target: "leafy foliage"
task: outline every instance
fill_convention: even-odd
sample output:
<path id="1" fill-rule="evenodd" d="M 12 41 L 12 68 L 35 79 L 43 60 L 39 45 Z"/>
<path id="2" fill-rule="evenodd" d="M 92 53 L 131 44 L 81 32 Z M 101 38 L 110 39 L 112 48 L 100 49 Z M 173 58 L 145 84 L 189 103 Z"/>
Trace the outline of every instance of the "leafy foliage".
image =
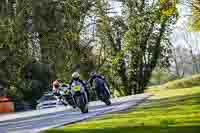
<path id="1" fill-rule="evenodd" d="M 7 81 L 10 85 L 9 94 L 20 99 L 35 105 L 35 101 L 41 96 L 44 91 L 48 90 L 52 81 L 58 78 L 66 81 L 70 81 L 72 71 L 79 71 L 83 79 L 88 79 L 88 73 L 94 70 L 105 75 L 112 87 L 112 91 L 113 95 L 129 95 L 135 93 L 142 93 L 150 80 L 153 71 L 158 64 L 168 66 L 171 52 L 167 40 L 171 30 L 170 26 L 176 22 L 176 15 L 168 16 L 161 14 L 158 3 L 154 3 L 150 5 L 141 0 L 132 1 L 134 0 L 122 1 L 122 5 L 124 9 L 122 16 L 114 16 L 110 15 L 111 9 L 108 1 L 100 0 L 18 0 L 7 0 L 2 0 L 0 7 L 0 48 L 4 48 L 0 53 L 2 56 L 0 58 L 0 78 Z M 95 27 L 93 37 L 89 38 L 90 31 L 90 26 Z M 96 18 L 96 22 L 89 22 L 92 17 Z M 42 56 L 36 59 L 33 53 Z"/>

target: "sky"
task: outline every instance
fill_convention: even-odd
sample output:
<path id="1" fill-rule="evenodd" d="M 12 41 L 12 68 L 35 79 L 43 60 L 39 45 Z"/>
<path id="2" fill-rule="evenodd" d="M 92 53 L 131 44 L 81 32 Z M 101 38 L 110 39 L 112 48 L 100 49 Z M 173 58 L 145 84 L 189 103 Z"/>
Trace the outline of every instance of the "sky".
<path id="1" fill-rule="evenodd" d="M 114 15 L 121 15 L 121 3 L 114 0 L 112 0 L 108 2 L 110 3 L 110 4 L 113 9 L 112 11 L 117 13 Z"/>
<path id="2" fill-rule="evenodd" d="M 180 17 L 179 18 L 171 36 L 171 40 L 175 46 L 182 45 L 186 47 L 188 46 L 187 43 L 188 43 L 194 47 L 196 48 L 200 48 L 200 32 L 193 32 L 188 30 L 189 19 L 192 17 L 192 13 L 191 8 L 186 2 L 188 1 L 181 0 L 183 1 L 182 4 L 177 5 L 177 7 L 179 14 Z"/>

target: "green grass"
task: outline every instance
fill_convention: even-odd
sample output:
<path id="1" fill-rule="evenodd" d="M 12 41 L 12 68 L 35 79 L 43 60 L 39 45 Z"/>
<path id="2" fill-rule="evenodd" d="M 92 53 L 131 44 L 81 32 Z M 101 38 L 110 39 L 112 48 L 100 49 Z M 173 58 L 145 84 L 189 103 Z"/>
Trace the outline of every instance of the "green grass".
<path id="1" fill-rule="evenodd" d="M 172 81 L 160 86 L 156 86 L 157 88 L 170 89 L 184 88 L 188 88 L 196 86 L 200 86 L 200 75 L 194 75 L 194 76 L 186 78 L 176 80 Z"/>
<path id="2" fill-rule="evenodd" d="M 111 114 L 98 118 L 90 120 L 76 124 L 70 125 L 60 129 L 54 129 L 45 132 L 48 133 L 106 133 L 200 133 L 200 87 L 192 87 L 194 88 L 174 89 L 164 89 L 166 90 L 156 88 L 147 90 L 155 95 L 150 98 L 144 103 L 135 108 L 129 110 L 125 112 Z"/>

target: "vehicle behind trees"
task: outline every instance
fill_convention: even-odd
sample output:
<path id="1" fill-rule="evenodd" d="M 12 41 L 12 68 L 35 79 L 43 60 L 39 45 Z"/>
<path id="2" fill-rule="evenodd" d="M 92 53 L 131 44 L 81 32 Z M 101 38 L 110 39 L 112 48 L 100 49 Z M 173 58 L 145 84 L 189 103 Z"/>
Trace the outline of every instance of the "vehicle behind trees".
<path id="1" fill-rule="evenodd" d="M 58 107 L 60 105 L 58 100 L 57 99 L 53 94 L 54 93 L 48 93 L 44 94 L 39 100 L 37 100 L 38 105 L 37 103 L 36 109 L 39 109 L 52 108 Z"/>

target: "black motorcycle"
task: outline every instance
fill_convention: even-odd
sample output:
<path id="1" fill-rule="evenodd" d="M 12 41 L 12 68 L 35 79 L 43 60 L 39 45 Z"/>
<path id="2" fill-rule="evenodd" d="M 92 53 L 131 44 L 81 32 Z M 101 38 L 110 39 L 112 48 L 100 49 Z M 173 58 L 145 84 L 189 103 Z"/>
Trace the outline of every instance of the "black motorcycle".
<path id="1" fill-rule="evenodd" d="M 110 101 L 111 96 L 109 88 L 106 82 L 104 82 L 104 84 L 102 88 L 104 88 L 100 90 L 95 87 L 97 86 L 96 83 L 95 79 L 91 87 L 91 88 L 95 90 L 97 95 L 99 99 L 100 100 L 106 104 L 107 105 L 111 105 L 111 99 Z"/>
<path id="2" fill-rule="evenodd" d="M 107 105 L 111 105 L 110 94 L 110 92 L 106 83 L 104 83 L 104 90 L 100 91 L 98 95 L 100 100 L 102 101 Z"/>

